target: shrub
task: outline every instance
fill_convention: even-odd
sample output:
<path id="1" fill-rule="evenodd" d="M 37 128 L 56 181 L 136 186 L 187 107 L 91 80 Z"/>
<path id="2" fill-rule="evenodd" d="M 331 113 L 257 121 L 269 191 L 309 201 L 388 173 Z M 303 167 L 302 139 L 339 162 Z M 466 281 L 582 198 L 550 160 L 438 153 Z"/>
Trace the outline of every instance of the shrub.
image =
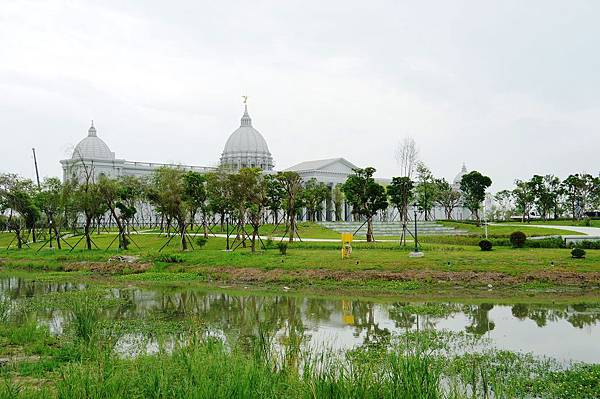
<path id="1" fill-rule="evenodd" d="M 275 248 L 274 247 L 274 243 L 272 238 L 270 237 L 269 236 L 265 243 L 266 250 L 267 249 Z"/>
<path id="2" fill-rule="evenodd" d="M 205 246 L 208 240 L 207 238 L 201 236 L 196 238 L 196 243 L 199 249 Z"/>
<path id="3" fill-rule="evenodd" d="M 531 248 L 565 248 L 565 244 L 564 240 L 560 237 L 550 237 L 537 240 L 527 240 L 524 246 Z"/>
<path id="4" fill-rule="evenodd" d="M 279 242 L 277 245 L 278 248 L 281 255 L 286 255 L 287 253 L 288 244 L 284 242 Z"/>
<path id="5" fill-rule="evenodd" d="M 478 244 L 482 251 L 491 251 L 493 246 L 491 241 L 487 240 L 483 239 L 485 240 L 481 240 Z"/>
<path id="6" fill-rule="evenodd" d="M 183 258 L 181 256 L 174 254 L 160 254 L 156 259 L 156 261 L 167 263 L 181 263 L 183 262 Z"/>
<path id="7" fill-rule="evenodd" d="M 571 242 L 570 247 L 574 248 L 591 249 L 600 249 L 600 241 L 593 241 L 585 240 L 576 243 L 572 243 Z"/>
<path id="8" fill-rule="evenodd" d="M 579 258 L 584 258 L 586 253 L 584 249 L 580 248 L 573 248 L 571 252 L 571 256 L 574 258 L 581 259 Z"/>
<path id="9" fill-rule="evenodd" d="M 524 245 L 526 241 L 526 234 L 520 231 L 514 231 L 510 236 L 510 241 L 513 247 L 516 248 L 522 248 Z"/>

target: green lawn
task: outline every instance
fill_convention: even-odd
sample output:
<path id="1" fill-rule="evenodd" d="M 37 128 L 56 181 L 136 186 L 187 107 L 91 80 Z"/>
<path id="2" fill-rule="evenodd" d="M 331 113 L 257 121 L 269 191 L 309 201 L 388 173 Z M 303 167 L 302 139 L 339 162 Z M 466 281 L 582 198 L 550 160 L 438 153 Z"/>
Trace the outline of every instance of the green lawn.
<path id="1" fill-rule="evenodd" d="M 533 227 L 523 224 L 522 227 L 494 225 L 488 225 L 488 235 L 494 237 L 509 237 L 511 233 L 518 230 L 526 234 L 528 237 L 537 236 L 566 235 L 564 234 L 574 235 L 583 234 L 573 231 L 541 227 Z M 473 234 L 481 236 L 484 236 L 485 232 L 485 228 L 483 226 L 479 227 L 471 223 L 467 223 L 447 221 L 439 222 L 445 226 L 467 231 L 469 234 Z"/>
<path id="2" fill-rule="evenodd" d="M 561 220 L 546 220 L 548 221 L 540 220 L 532 220 L 528 223 L 524 223 L 517 221 L 504 222 L 506 223 L 524 225 L 546 225 L 550 226 L 554 225 L 565 226 L 590 227 L 600 227 L 600 220 L 591 219 L 587 221 L 583 220 L 559 219 Z"/>
<path id="3" fill-rule="evenodd" d="M 571 259 L 569 249 L 514 249 L 507 247 L 496 247 L 492 252 L 481 252 L 477 246 L 465 245 L 431 244 L 423 243 L 423 249 L 426 254 L 423 258 L 411 258 L 407 256 L 413 245 L 402 247 L 395 243 L 354 243 L 351 259 L 341 259 L 339 242 L 296 242 L 289 245 L 287 256 L 282 257 L 273 242 L 271 249 L 252 254 L 249 248 L 240 247 L 231 253 L 224 252 L 226 240 L 222 238 L 210 238 L 204 248 L 180 253 L 176 237 L 161 253 L 175 253 L 182 259 L 182 263 L 163 266 L 170 269 L 200 270 L 207 267 L 225 267 L 296 270 L 313 269 L 336 270 L 371 270 L 394 271 L 420 270 L 459 271 L 489 271 L 516 274 L 531 271 L 547 270 L 551 262 L 555 263 L 554 270 L 585 272 L 600 271 L 600 251 L 589 251 L 585 260 Z M 12 249 L 0 252 L 0 263 L 19 267 L 61 270 L 63 265 L 78 262 L 105 262 L 111 257 L 119 253 L 114 245 L 112 249 L 106 249 L 115 236 L 111 233 L 92 236 L 99 249 L 88 251 L 83 249 L 82 242 L 76 250 L 52 251 L 47 247 L 36 253 L 41 244 L 31 244 L 31 249 L 16 250 Z M 127 254 L 138 255 L 145 261 L 155 265 L 160 263 L 158 250 L 169 238 L 157 235 L 132 235 L 133 242 Z M 0 244 L 5 245 L 11 238 L 11 234 L 0 234 Z M 79 238 L 72 237 L 66 240 L 73 245 Z M 237 245 L 231 238 L 231 246 Z"/>

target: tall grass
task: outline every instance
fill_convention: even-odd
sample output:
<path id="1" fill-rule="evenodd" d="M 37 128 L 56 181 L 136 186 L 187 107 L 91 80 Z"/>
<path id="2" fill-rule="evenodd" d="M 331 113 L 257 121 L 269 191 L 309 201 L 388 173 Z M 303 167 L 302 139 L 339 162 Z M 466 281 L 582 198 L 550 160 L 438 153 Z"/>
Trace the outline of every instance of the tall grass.
<path id="1" fill-rule="evenodd" d="M 10 309 L 11 307 L 11 301 L 7 298 L 1 298 L 0 296 L 0 321 L 1 323 L 5 323 L 8 321 Z"/>
<path id="2" fill-rule="evenodd" d="M 85 295 L 82 297 L 77 297 L 74 299 L 72 307 L 73 323 L 72 323 L 76 337 L 85 343 L 89 343 L 96 331 L 99 323 L 99 307 L 95 301 L 89 295 Z"/>

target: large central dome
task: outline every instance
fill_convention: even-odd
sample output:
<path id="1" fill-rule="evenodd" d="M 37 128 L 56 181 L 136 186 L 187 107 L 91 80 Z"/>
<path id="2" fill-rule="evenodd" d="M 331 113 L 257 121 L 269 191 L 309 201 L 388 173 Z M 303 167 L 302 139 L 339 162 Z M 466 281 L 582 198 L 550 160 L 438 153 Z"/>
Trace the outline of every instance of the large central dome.
<path id="1" fill-rule="evenodd" d="M 221 165 L 229 166 L 238 169 L 249 167 L 255 167 L 264 170 L 272 170 L 274 166 L 272 157 L 265 140 L 259 131 L 254 128 L 246 106 L 245 111 L 241 119 L 241 126 L 231 134 L 225 145 L 220 161 Z"/>
<path id="2" fill-rule="evenodd" d="M 78 143 L 73 152 L 72 159 L 93 160 L 115 160 L 115 154 L 111 152 L 107 144 L 97 136 L 98 135 L 92 121 L 92 124 L 88 131 L 88 136 L 86 137 Z"/>

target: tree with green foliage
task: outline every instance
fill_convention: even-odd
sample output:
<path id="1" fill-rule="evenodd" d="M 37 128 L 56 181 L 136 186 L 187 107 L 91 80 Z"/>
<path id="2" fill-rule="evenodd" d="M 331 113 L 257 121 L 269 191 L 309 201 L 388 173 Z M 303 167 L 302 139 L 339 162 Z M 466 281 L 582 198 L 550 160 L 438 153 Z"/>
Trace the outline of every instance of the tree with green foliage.
<path id="1" fill-rule="evenodd" d="M 594 203 L 594 197 L 600 197 L 600 178 L 596 178 L 586 173 L 570 175 L 562 182 L 562 186 L 573 220 L 577 220 L 581 219 L 590 205 Z"/>
<path id="2" fill-rule="evenodd" d="M 42 210 L 46 217 L 47 225 L 49 231 L 56 243 L 58 249 L 62 249 L 61 236 L 61 230 L 65 223 L 71 210 L 73 201 L 73 184 L 68 181 L 64 183 L 58 178 L 53 177 L 44 179 L 42 183 L 41 188 L 36 194 L 34 200 L 40 210 Z"/>
<path id="3" fill-rule="evenodd" d="M 268 188 L 267 180 L 259 168 L 246 168 L 239 171 L 240 181 L 243 182 L 243 188 L 245 192 L 245 198 L 248 220 L 253 229 L 251 239 L 251 251 L 256 252 L 256 240 L 259 235 L 259 231 L 265 212 L 269 205 Z"/>
<path id="4" fill-rule="evenodd" d="M 97 184 L 99 194 L 110 213 L 117 226 L 118 232 L 119 249 L 127 250 L 129 243 L 127 228 L 127 220 L 131 219 L 136 212 L 135 207 L 131 207 L 127 205 L 128 196 L 133 194 L 131 190 L 127 190 L 126 186 L 121 179 L 115 179 L 104 176 L 101 176 Z"/>
<path id="5" fill-rule="evenodd" d="M 285 193 L 284 204 L 287 217 L 287 229 L 289 242 L 293 242 L 295 234 L 297 233 L 296 220 L 298 210 L 301 203 L 303 187 L 301 177 L 297 172 L 291 171 L 285 171 L 276 173 L 276 178 L 281 184 Z"/>
<path id="6" fill-rule="evenodd" d="M 107 211 L 106 205 L 102 198 L 102 196 L 97 183 L 93 182 L 91 178 L 86 178 L 78 184 L 74 192 L 75 206 L 78 212 L 83 216 L 85 245 L 88 250 L 91 250 L 93 242 L 91 238 L 92 230 L 92 223 L 99 220 Z"/>
<path id="7" fill-rule="evenodd" d="M 208 205 L 208 211 L 219 216 L 220 226 L 220 230 L 224 232 L 225 226 L 225 216 L 231 212 L 233 207 L 231 196 L 230 187 L 228 183 L 228 174 L 227 169 L 220 167 L 216 171 L 205 174 Z"/>
<path id="8" fill-rule="evenodd" d="M 162 167 L 154 171 L 148 193 L 148 197 L 152 204 L 170 220 L 175 220 L 177 223 L 178 234 L 180 239 L 181 250 L 186 251 L 188 248 L 186 233 L 190 204 L 186 195 L 184 177 L 185 173 L 182 169 L 176 168 Z"/>
<path id="9" fill-rule="evenodd" d="M 341 188 L 342 184 L 338 183 L 333 187 L 332 194 L 332 201 L 334 206 L 335 220 L 340 222 L 342 219 L 343 206 L 345 198 L 344 194 Z"/>
<path id="10" fill-rule="evenodd" d="M 476 219 L 478 225 L 480 225 L 480 219 L 479 212 L 482 203 L 485 199 L 485 193 L 487 188 L 491 186 L 492 182 L 490 178 L 477 171 L 472 171 L 464 175 L 463 174 L 460 184 L 460 188 L 463 194 L 464 205 L 469 209 Z"/>
<path id="11" fill-rule="evenodd" d="M 507 220 L 511 218 L 512 212 L 512 203 L 513 195 L 511 190 L 501 190 L 494 195 L 494 201 L 498 204 L 499 210 L 499 215 L 498 219 L 503 220 Z"/>
<path id="12" fill-rule="evenodd" d="M 316 221 L 317 216 L 323 209 L 323 201 L 326 200 L 329 189 L 326 184 L 322 182 L 318 182 L 315 178 L 311 178 L 304 184 L 303 195 L 303 203 L 307 211 L 307 217 L 309 221 Z"/>
<path id="13" fill-rule="evenodd" d="M 387 195 L 383 186 L 379 184 L 374 180 L 373 175 L 376 169 L 371 167 L 362 169 L 358 168 L 354 170 L 354 174 L 349 176 L 346 181 L 342 186 L 342 190 L 347 200 L 352 206 L 354 212 L 366 218 L 367 222 L 367 235 L 366 233 L 367 242 L 373 242 L 373 216 L 378 212 L 388 207 Z"/>
<path id="14" fill-rule="evenodd" d="M 529 223 L 531 210 L 533 206 L 535 199 L 535 195 L 533 191 L 531 181 L 515 180 L 515 187 L 512 191 L 512 193 L 517 211 L 521 214 L 521 221 L 525 222 L 526 219 Z"/>
<path id="15" fill-rule="evenodd" d="M 200 212 L 202 219 L 203 234 L 204 238 L 208 239 L 208 232 L 207 217 L 208 209 L 206 183 L 206 179 L 205 176 L 195 171 L 188 171 L 183 175 L 184 183 L 184 193 L 186 201 L 189 204 L 190 228 L 193 229 L 197 213 Z"/>
<path id="16" fill-rule="evenodd" d="M 535 174 L 529 183 L 534 199 L 534 203 L 536 208 L 543 220 L 547 220 L 550 213 L 554 212 L 554 216 L 556 219 L 559 201 L 560 189 L 560 179 L 554 176 L 550 175 L 543 176 Z"/>
<path id="17" fill-rule="evenodd" d="M 414 183 L 407 175 L 402 177 L 393 177 L 391 182 L 387 187 L 387 192 L 391 204 L 398 210 L 400 221 L 404 223 L 408 221 L 408 207 L 413 198 L 413 193 Z"/>
<path id="18" fill-rule="evenodd" d="M 415 184 L 414 193 L 418 208 L 424 213 L 425 220 L 428 221 L 432 218 L 431 212 L 435 206 L 437 200 L 438 186 L 434 177 L 430 170 L 423 162 L 419 162 L 416 167 L 417 175 L 416 186 Z"/>
<path id="19" fill-rule="evenodd" d="M 267 206 L 270 211 L 275 225 L 279 225 L 279 213 L 282 208 L 283 204 L 283 200 L 285 196 L 285 192 L 284 188 L 281 183 L 276 177 L 276 175 L 268 174 L 264 176 L 267 192 Z"/>
<path id="20" fill-rule="evenodd" d="M 461 198 L 461 193 L 454 189 L 446 180 L 442 178 L 443 179 L 435 179 L 436 190 L 436 203 L 444 208 L 445 215 L 447 220 L 451 220 L 453 210 L 459 205 Z"/>
<path id="21" fill-rule="evenodd" d="M 14 231 L 18 249 L 21 249 L 26 240 L 23 234 L 23 230 L 29 228 L 40 216 L 40 211 L 34 201 L 32 194 L 32 181 L 19 179 L 16 175 L 4 174 L 0 176 L 0 209 L 9 211 L 9 216 L 7 220 L 7 225 L 10 230 Z"/>

